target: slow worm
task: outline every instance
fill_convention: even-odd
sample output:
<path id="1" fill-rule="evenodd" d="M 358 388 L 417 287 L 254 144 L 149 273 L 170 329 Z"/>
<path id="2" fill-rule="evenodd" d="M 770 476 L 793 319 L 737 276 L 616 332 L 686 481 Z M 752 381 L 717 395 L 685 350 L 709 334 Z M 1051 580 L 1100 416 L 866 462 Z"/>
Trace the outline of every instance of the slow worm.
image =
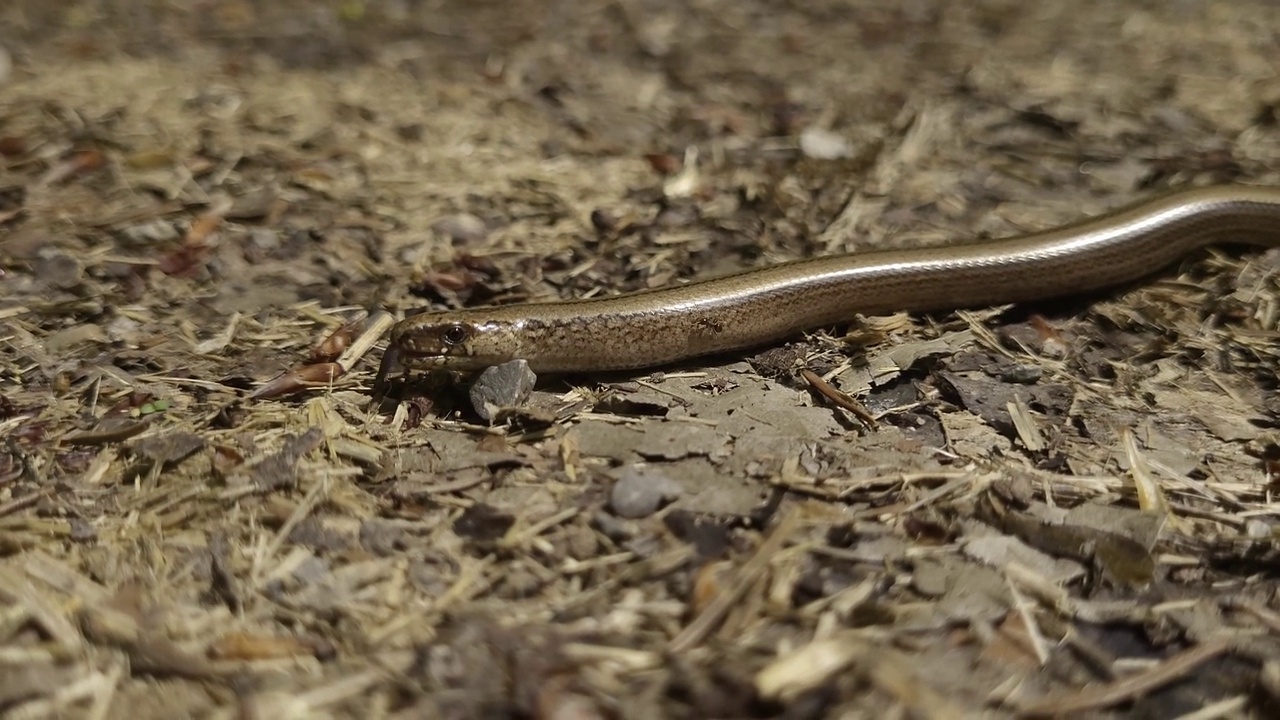
<path id="1" fill-rule="evenodd" d="M 1280 188 L 1222 186 L 1173 192 L 1082 222 L 1024 236 L 934 248 L 853 253 L 795 261 L 691 283 L 601 298 L 429 312 L 409 317 L 393 327 L 390 350 L 406 368 L 473 370 L 523 357 L 535 372 L 584 372 L 646 368 L 769 344 L 807 330 L 849 321 L 854 315 L 946 310 L 1039 300 L 1093 291 L 1137 280 L 1170 265 L 1193 250 L 1218 242 L 1280 246 Z"/>

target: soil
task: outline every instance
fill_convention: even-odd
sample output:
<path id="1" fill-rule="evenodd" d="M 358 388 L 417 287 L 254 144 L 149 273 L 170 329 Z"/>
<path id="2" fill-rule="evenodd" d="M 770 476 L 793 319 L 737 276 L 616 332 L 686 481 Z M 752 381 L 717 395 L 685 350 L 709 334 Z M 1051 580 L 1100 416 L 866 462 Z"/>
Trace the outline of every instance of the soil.
<path id="1" fill-rule="evenodd" d="M 542 378 L 508 402 L 460 376 L 395 373 L 376 384 L 388 324 L 418 310 L 614 294 L 824 253 L 942 245 L 1051 228 L 1171 189 L 1218 183 L 1280 185 L 1280 6 L 1265 0 L 964 0 L 609 2 L 8 0 L 0 13 L 0 714 L 14 718 L 330 717 L 449 718 L 1274 717 L 1280 700 L 1280 592 L 1277 584 L 1280 250 L 1214 247 L 1131 286 L 1061 301 L 946 313 L 858 317 L 775 348 L 626 374 Z"/>

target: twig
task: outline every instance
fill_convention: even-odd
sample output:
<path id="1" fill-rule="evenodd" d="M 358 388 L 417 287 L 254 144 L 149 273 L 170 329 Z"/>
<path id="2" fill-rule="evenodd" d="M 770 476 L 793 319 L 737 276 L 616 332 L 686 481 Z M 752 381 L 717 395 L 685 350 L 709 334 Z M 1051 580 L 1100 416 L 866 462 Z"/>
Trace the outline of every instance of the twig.
<path id="1" fill-rule="evenodd" d="M 878 424 L 870 411 L 852 396 L 832 386 L 815 373 L 807 368 L 802 368 L 799 375 L 818 393 L 836 405 L 850 412 L 860 421 L 871 430 L 878 430 Z"/>

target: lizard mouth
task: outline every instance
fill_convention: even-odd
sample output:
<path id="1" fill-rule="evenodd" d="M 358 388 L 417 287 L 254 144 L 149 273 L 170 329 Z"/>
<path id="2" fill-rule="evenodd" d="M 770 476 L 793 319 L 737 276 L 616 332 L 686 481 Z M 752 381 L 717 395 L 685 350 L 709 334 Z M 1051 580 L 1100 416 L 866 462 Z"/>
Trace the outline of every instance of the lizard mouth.
<path id="1" fill-rule="evenodd" d="M 412 368 L 439 367 L 445 365 L 451 359 L 447 356 L 436 352 L 417 350 L 405 347 L 394 348 L 397 361 L 401 364 Z"/>

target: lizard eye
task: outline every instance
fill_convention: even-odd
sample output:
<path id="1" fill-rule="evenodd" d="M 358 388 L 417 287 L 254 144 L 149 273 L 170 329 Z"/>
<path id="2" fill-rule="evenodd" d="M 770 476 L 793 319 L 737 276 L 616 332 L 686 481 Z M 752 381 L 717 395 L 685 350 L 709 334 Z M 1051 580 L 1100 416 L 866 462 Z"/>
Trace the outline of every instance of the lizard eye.
<path id="1" fill-rule="evenodd" d="M 448 327 L 442 332 L 442 337 L 446 345 L 455 346 L 462 344 L 469 337 L 469 331 L 464 325 L 456 324 Z"/>

